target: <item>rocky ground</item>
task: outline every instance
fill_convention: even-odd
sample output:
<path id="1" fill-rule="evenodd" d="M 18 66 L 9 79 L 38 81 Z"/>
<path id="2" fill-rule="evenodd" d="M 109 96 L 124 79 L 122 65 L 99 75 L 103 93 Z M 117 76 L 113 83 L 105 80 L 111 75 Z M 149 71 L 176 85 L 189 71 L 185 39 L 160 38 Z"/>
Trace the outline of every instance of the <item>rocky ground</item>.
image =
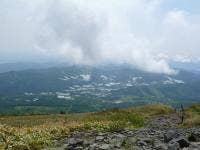
<path id="1" fill-rule="evenodd" d="M 83 132 L 77 132 L 72 133 L 70 137 L 63 140 L 61 143 L 62 146 L 54 149 L 53 150 L 99 150 L 150 150 L 177 150 L 181 149 L 188 150 L 200 150 L 200 128 L 179 128 L 180 119 L 177 114 L 167 116 L 163 116 L 152 119 L 144 128 L 133 130 L 125 130 L 117 132 L 109 133 L 97 132 L 93 131 Z"/>

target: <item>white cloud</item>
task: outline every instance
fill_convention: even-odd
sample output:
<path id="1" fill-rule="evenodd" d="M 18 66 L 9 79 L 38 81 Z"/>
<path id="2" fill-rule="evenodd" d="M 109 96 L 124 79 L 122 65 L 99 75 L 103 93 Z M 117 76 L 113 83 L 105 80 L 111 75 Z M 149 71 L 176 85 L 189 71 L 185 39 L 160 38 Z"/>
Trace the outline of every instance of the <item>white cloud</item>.
<path id="1" fill-rule="evenodd" d="M 174 10 L 170 11 L 166 14 L 164 22 L 172 26 L 177 27 L 184 27 L 188 25 L 187 18 L 186 20 L 186 15 L 187 13 L 183 11 L 179 10 Z"/>
<path id="2" fill-rule="evenodd" d="M 76 64 L 97 64 L 106 62 L 121 63 L 127 62 L 140 69 L 152 72 L 174 74 L 174 70 L 170 68 L 167 62 L 175 59 L 176 56 L 187 56 L 192 58 L 200 55 L 200 33 L 200 17 L 185 10 L 171 8 L 167 10 L 162 9 L 163 0 L 83 0 L 33 0 L 35 1 L 17 0 L 14 2 L 10 0 L 2 0 L 0 3 L 0 21 L 4 22 L 0 26 L 0 50 L 1 54 L 0 59 L 18 59 L 22 58 L 27 60 L 41 58 L 65 59 Z"/>
<path id="3" fill-rule="evenodd" d="M 188 56 L 177 55 L 174 57 L 174 61 L 178 62 L 187 63 L 188 63 L 192 62 L 191 58 L 187 57 Z"/>

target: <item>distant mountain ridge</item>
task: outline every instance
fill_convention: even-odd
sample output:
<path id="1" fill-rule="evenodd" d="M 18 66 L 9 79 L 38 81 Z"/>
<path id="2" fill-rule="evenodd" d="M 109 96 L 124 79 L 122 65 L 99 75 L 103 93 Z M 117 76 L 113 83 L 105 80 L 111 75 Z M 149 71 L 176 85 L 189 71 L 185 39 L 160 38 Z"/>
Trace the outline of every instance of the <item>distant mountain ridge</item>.
<path id="1" fill-rule="evenodd" d="M 164 103 L 176 106 L 180 104 L 188 105 L 200 101 L 200 74 L 182 70 L 181 69 L 177 75 L 170 75 L 150 73 L 138 70 L 126 65 L 109 65 L 105 66 L 92 67 L 84 66 L 54 67 L 48 68 L 32 69 L 20 71 L 13 71 L 2 73 L 0 73 L 0 101 L 1 113 L 5 112 L 4 108 L 17 109 L 21 112 L 33 112 L 36 110 L 41 114 L 42 109 L 46 108 L 48 112 L 56 112 L 60 111 L 73 112 L 79 112 L 96 111 L 111 108 L 121 108 L 125 107 L 155 103 Z"/>
<path id="2" fill-rule="evenodd" d="M 15 62 L 11 63 L 0 63 L 0 73 L 2 73 L 12 71 L 21 71 L 31 69 L 45 69 L 53 67 L 62 67 L 67 66 L 70 64 L 59 62 L 40 62 L 36 63 L 30 62 Z"/>

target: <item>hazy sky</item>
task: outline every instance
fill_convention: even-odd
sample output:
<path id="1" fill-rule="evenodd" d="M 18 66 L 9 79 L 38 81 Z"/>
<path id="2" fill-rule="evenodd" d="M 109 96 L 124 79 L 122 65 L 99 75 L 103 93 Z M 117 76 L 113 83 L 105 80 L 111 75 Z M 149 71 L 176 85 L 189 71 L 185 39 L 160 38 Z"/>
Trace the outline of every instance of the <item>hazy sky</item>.
<path id="1" fill-rule="evenodd" d="M 78 64 L 99 64 L 108 62 L 117 63 L 128 63 L 143 70 L 162 73 L 172 73 L 175 71 L 169 67 L 168 62 L 173 60 L 185 62 L 196 61 L 200 61 L 200 0 L 0 0 L 0 62 L 27 61 L 37 61 L 64 60 Z"/>

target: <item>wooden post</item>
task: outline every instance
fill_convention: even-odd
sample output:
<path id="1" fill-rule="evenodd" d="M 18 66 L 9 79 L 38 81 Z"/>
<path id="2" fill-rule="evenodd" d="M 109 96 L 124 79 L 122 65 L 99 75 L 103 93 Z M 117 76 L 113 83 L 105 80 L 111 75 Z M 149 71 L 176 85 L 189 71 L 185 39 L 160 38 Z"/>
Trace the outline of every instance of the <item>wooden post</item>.
<path id="1" fill-rule="evenodd" d="M 184 108 L 182 104 L 181 105 L 181 124 L 183 124 L 184 120 Z"/>

